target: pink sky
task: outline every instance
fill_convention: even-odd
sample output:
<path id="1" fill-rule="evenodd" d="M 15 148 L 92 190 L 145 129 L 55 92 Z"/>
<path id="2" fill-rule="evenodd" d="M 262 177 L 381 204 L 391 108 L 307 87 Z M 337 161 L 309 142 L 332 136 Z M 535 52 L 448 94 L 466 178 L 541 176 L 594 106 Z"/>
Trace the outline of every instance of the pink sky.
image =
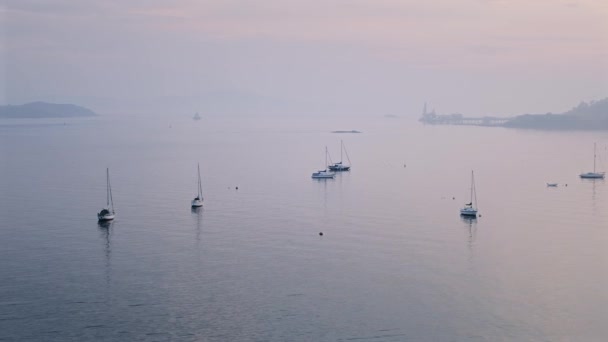
<path id="1" fill-rule="evenodd" d="M 336 112 L 353 110 L 347 103 L 355 103 L 356 108 L 375 108 L 398 115 L 417 115 L 422 103 L 427 101 L 443 112 L 460 112 L 474 114 L 519 114 L 525 112 L 563 111 L 579 102 L 608 96 L 608 1 L 513 0 L 412 1 L 376 0 L 305 1 L 274 0 L 260 1 L 77 1 L 10 0 L 2 12 L 5 41 L 2 51 L 5 58 L 4 101 L 13 103 L 41 99 L 54 100 L 99 97 L 119 99 L 128 90 L 132 97 L 144 98 L 158 96 L 197 96 L 201 92 L 221 90 L 252 94 L 294 103 L 305 103 L 321 111 Z"/>

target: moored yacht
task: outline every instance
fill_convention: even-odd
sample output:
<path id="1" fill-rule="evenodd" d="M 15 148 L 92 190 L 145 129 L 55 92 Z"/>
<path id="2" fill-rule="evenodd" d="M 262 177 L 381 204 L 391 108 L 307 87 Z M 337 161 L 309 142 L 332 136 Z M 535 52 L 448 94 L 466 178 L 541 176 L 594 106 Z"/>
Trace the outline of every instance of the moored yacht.
<path id="1" fill-rule="evenodd" d="M 341 155 L 340 162 L 338 162 L 328 166 L 329 170 L 332 171 L 338 172 L 345 171 L 349 171 L 351 167 L 350 165 L 351 163 L 347 152 L 345 148 L 342 139 L 341 141 Z M 347 165 L 343 163 L 343 154 L 345 153 L 349 162 L 348 165 Z"/>
<path id="2" fill-rule="evenodd" d="M 603 179 L 605 176 L 605 172 L 596 172 L 596 145 L 594 142 L 594 155 L 593 172 L 588 172 L 580 174 L 580 178 L 587 179 Z"/>
<path id="3" fill-rule="evenodd" d="M 470 195 L 470 199 L 469 203 L 466 203 L 464 207 L 460 209 L 460 213 L 462 216 L 473 217 L 477 217 L 477 205 L 476 192 L 474 180 L 474 174 L 472 170 L 471 175 L 471 182 Z"/>
<path id="4" fill-rule="evenodd" d="M 331 172 L 326 169 L 322 170 L 320 170 L 316 172 L 312 173 L 312 178 L 315 179 L 326 179 L 331 178 L 332 180 L 335 176 L 335 173 Z M 327 165 L 328 151 L 326 146 L 325 161 L 325 165 Z"/>
<path id="5" fill-rule="evenodd" d="M 111 186 L 109 176 L 109 169 L 108 167 L 106 171 L 107 179 L 107 202 L 106 207 L 105 207 L 97 214 L 99 222 L 100 221 L 109 221 L 114 219 L 115 217 L 115 213 L 113 205 L 113 201 L 112 197 Z"/>
<path id="6" fill-rule="evenodd" d="M 198 184 L 197 195 L 191 202 L 191 206 L 194 208 L 202 207 L 203 205 L 202 186 L 202 184 L 200 174 L 200 164 L 198 164 Z"/>

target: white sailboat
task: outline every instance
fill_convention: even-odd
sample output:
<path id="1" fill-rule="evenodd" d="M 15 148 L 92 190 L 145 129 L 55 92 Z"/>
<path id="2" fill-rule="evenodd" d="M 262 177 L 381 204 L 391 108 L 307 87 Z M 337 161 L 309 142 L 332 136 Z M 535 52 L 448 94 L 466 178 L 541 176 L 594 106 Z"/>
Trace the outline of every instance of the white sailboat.
<path id="1" fill-rule="evenodd" d="M 341 141 L 341 155 L 340 162 L 335 163 L 331 165 L 329 165 L 329 170 L 334 172 L 339 171 L 337 172 L 344 171 L 349 171 L 351 167 L 351 163 L 347 152 L 342 140 Z M 348 160 L 348 165 L 343 164 L 343 154 L 345 153 Z"/>
<path id="2" fill-rule="evenodd" d="M 580 174 L 580 178 L 589 179 L 603 179 L 605 175 L 605 172 L 596 172 L 596 143 L 594 143 L 594 155 L 593 172 L 589 172 Z"/>
<path id="3" fill-rule="evenodd" d="M 109 169 L 108 167 L 106 171 L 107 177 L 107 202 L 106 207 L 101 210 L 97 215 L 99 221 L 109 221 L 114 219 L 115 217 L 115 213 L 113 205 L 113 201 L 112 196 L 110 180 L 109 175 Z"/>
<path id="4" fill-rule="evenodd" d="M 475 185 L 474 180 L 474 174 L 472 170 L 471 175 L 471 182 L 470 195 L 470 199 L 469 203 L 466 203 L 464 207 L 460 209 L 460 213 L 462 216 L 473 217 L 477 217 L 477 202 Z"/>
<path id="5" fill-rule="evenodd" d="M 203 205 L 202 186 L 202 184 L 200 174 L 200 164 L 198 164 L 198 187 L 197 192 L 198 190 L 197 196 L 191 201 L 191 205 L 193 208 L 202 207 Z"/>
<path id="6" fill-rule="evenodd" d="M 312 173 L 312 178 L 315 179 L 325 179 L 329 178 L 333 179 L 335 177 L 335 173 L 331 172 L 330 172 L 326 169 L 324 170 L 320 170 L 316 172 Z M 325 151 L 325 165 L 328 165 L 327 161 L 328 155 L 328 151 L 326 146 Z"/>

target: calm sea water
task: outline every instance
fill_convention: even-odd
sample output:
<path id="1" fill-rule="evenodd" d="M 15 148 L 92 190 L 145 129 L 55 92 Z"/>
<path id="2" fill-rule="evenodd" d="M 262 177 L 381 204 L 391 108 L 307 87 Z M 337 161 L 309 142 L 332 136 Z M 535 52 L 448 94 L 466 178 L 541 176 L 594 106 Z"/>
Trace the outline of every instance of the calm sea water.
<path id="1" fill-rule="evenodd" d="M 424 126 L 412 120 L 380 118 L 351 119 L 207 118 L 197 122 L 185 117 L 180 119 L 128 119 L 112 118 L 0 122 L 0 340 L 41 341 L 130 340 L 235 341 L 605 341 L 608 336 L 608 184 L 604 181 L 581 181 L 576 175 L 593 167 L 593 142 L 598 141 L 598 155 L 605 161 L 608 132 L 546 132 L 472 127 Z M 336 160 L 343 138 L 354 169 L 327 181 L 313 181 L 309 174 L 323 166 L 325 145 Z M 105 167 L 110 168 L 117 219 L 109 225 L 98 225 L 95 215 L 105 203 Z M 457 210 L 466 201 L 471 169 L 475 170 L 480 217 L 473 221 L 460 218 Z M 205 207 L 193 212 L 188 204 L 196 193 L 196 164 L 200 161 Z M 330 134 L 336 129 L 359 129 L 363 134 Z M 560 182 L 558 188 L 546 188 L 545 182 Z"/>

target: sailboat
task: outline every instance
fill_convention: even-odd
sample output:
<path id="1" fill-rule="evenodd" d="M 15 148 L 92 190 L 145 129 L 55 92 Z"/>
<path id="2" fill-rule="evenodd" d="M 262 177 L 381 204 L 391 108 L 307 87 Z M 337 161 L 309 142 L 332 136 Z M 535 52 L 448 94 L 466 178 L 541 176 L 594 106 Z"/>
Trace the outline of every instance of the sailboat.
<path id="1" fill-rule="evenodd" d="M 589 179 L 603 179 L 605 175 L 605 172 L 596 172 L 596 143 L 594 143 L 594 157 L 593 172 L 589 172 L 580 174 L 580 178 Z"/>
<path id="2" fill-rule="evenodd" d="M 109 221 L 114 219 L 115 217 L 115 211 L 114 211 L 112 195 L 109 174 L 109 169 L 108 167 L 106 171 L 107 177 L 107 203 L 106 207 L 101 210 L 97 215 L 99 221 Z"/>
<path id="3" fill-rule="evenodd" d="M 328 166 L 330 171 L 349 171 L 351 166 L 350 165 L 351 163 L 347 152 L 342 140 L 341 141 L 341 155 L 340 162 L 338 162 Z M 348 165 L 343 164 L 343 154 L 345 153 L 348 160 Z"/>
<path id="4" fill-rule="evenodd" d="M 323 170 L 320 170 L 316 172 L 312 173 L 312 178 L 315 179 L 325 179 L 329 178 L 333 179 L 335 177 L 335 173 L 327 171 L 327 169 Z M 326 146 L 325 151 L 325 165 L 328 165 L 327 161 L 328 155 L 328 151 Z"/>
<path id="5" fill-rule="evenodd" d="M 472 170 L 471 175 L 471 182 L 470 195 L 470 199 L 469 203 L 466 203 L 464 207 L 460 210 L 460 214 L 463 216 L 472 217 L 476 217 L 477 215 L 477 202 L 475 185 L 474 180 L 474 174 Z"/>
<path id="6" fill-rule="evenodd" d="M 200 164 L 198 164 L 198 187 L 197 192 L 198 190 L 197 196 L 192 200 L 191 205 L 194 208 L 202 207 L 203 205 L 202 186 L 202 184 L 200 174 Z"/>

